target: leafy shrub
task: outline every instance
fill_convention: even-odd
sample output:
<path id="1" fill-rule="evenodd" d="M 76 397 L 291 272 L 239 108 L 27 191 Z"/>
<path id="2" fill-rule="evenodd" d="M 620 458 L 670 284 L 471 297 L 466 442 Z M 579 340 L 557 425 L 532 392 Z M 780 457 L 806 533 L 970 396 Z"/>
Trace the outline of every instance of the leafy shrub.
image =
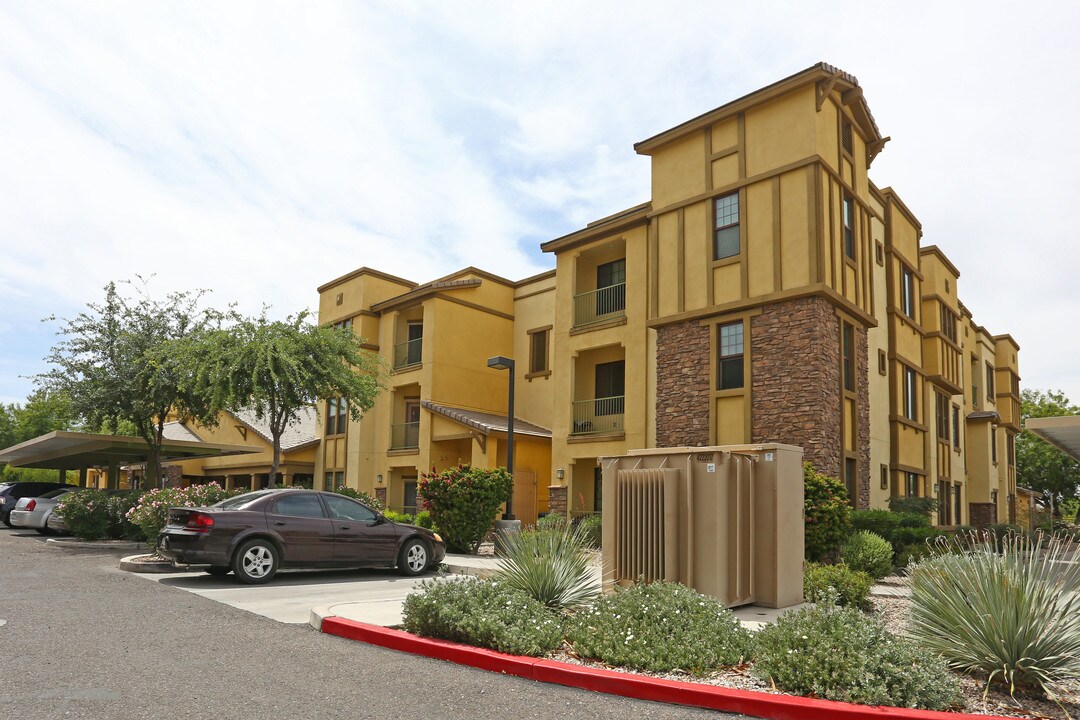
<path id="1" fill-rule="evenodd" d="M 567 524 L 567 519 L 564 514 L 549 513 L 538 518 L 536 524 L 536 529 L 555 529 L 563 527 Z"/>
<path id="2" fill-rule="evenodd" d="M 576 609 L 593 601 L 599 593 L 599 582 L 593 578 L 586 553 L 586 538 L 583 528 L 564 525 L 560 528 L 534 530 L 505 535 L 503 539 L 504 555 L 499 561 L 497 578 L 507 585 L 521 591 L 550 608 Z"/>
<path id="3" fill-rule="evenodd" d="M 358 500 L 375 510 L 381 513 L 384 509 L 383 504 L 376 498 L 372 496 L 365 491 L 360 491 L 344 485 L 339 485 L 335 490 L 336 493 Z"/>
<path id="4" fill-rule="evenodd" d="M 936 510 L 937 506 L 937 502 L 934 498 L 928 497 L 913 497 L 895 496 L 890 498 L 888 502 L 890 511 L 897 513 L 905 513 L 918 514 L 929 518 L 930 514 Z"/>
<path id="5" fill-rule="evenodd" d="M 843 563 L 834 565 L 823 565 L 807 562 L 804 567 L 804 588 L 803 593 L 805 601 L 815 603 L 829 603 L 869 610 L 873 607 L 869 599 L 870 590 L 873 584 L 873 578 L 867 573 L 853 570 Z"/>
<path id="6" fill-rule="evenodd" d="M 432 521 L 437 525 L 450 552 L 475 552 L 484 536 L 491 527 L 497 510 L 508 498 L 512 489 L 512 479 L 504 467 L 488 470 L 463 465 L 447 469 L 441 472 L 422 475 L 418 485 L 418 498 L 430 512 Z"/>
<path id="7" fill-rule="evenodd" d="M 846 486 L 837 479 L 816 472 L 810 463 L 804 463 L 804 510 L 805 556 L 808 561 L 819 562 L 834 557 L 845 537 L 849 534 L 851 509 L 848 503 Z"/>
<path id="8" fill-rule="evenodd" d="M 843 545 L 840 552 L 840 559 L 850 568 L 855 571 L 862 571 L 877 579 L 883 578 L 892 571 L 893 563 L 893 549 L 889 542 L 872 532 L 860 531 L 851 536 Z"/>
<path id="9" fill-rule="evenodd" d="M 912 619 L 911 636 L 929 650 L 942 655 L 952 668 L 985 673 L 989 682 L 1003 682 L 1012 694 L 1018 688 L 1032 688 L 1056 699 L 1056 687 L 1080 676 L 1080 565 L 1065 562 L 1072 558 L 1069 544 L 1056 537 L 1012 535 L 995 542 L 991 533 L 959 534 L 948 542 L 953 552 L 939 554 L 912 567 Z"/>
<path id="10" fill-rule="evenodd" d="M 720 601 L 676 583 L 655 582 L 650 584 L 639 583 L 601 598 L 591 610 L 580 612 L 569 621 L 567 636 L 578 654 L 615 665 L 651 671 L 679 670 L 699 674 L 716 667 L 737 665 L 749 656 L 750 635 Z"/>
<path id="11" fill-rule="evenodd" d="M 406 597 L 403 608 L 403 626 L 409 632 L 423 636 L 467 644 L 520 655 L 541 656 L 556 648 L 562 642 L 562 627 L 557 616 L 524 593 L 503 583 L 469 578 L 450 580 L 424 580 L 417 590 Z"/>
<path id="12" fill-rule="evenodd" d="M 63 519 L 69 532 L 83 540 L 108 540 L 141 539 L 141 531 L 126 518 L 126 511 L 139 496 L 138 491 L 121 494 L 113 493 L 103 490 L 88 489 L 82 491 L 66 493 L 58 499 L 55 512 Z"/>
<path id="13" fill-rule="evenodd" d="M 878 705 L 932 709 L 947 709 L 959 700 L 959 684 L 946 670 L 944 662 L 914 645 L 887 632 L 881 620 L 848 608 L 823 603 L 784 614 L 777 622 L 758 631 L 754 639 L 754 675 L 772 682 L 783 691 L 841 701 Z"/>
<path id="14" fill-rule="evenodd" d="M 155 488 L 141 495 L 138 500 L 128 511 L 125 517 L 141 531 L 141 539 L 153 545 L 161 530 L 167 525 L 169 507 L 207 507 L 242 492 L 226 490 L 215 482 L 203 485 L 194 485 L 187 488 Z"/>
<path id="15" fill-rule="evenodd" d="M 385 518 L 393 522 L 407 524 L 415 524 L 415 516 L 397 512 L 390 510 L 385 510 L 381 512 Z"/>
<path id="16" fill-rule="evenodd" d="M 596 549 L 600 548 L 602 544 L 602 515 L 598 514 L 591 514 L 581 518 L 577 525 L 581 529 L 586 546 Z"/>
<path id="17" fill-rule="evenodd" d="M 916 542 L 921 542 L 928 536 L 944 534 L 931 527 L 929 517 L 925 514 L 905 512 L 896 512 L 885 510 L 858 510 L 851 513 L 852 528 L 856 530 L 872 532 L 888 541 L 892 546 L 894 553 L 899 554 L 907 547 Z"/>
<path id="18" fill-rule="evenodd" d="M 416 513 L 415 518 L 415 523 L 416 525 L 427 529 L 436 530 L 436 527 L 431 517 L 431 513 L 426 510 L 421 510 Z"/>

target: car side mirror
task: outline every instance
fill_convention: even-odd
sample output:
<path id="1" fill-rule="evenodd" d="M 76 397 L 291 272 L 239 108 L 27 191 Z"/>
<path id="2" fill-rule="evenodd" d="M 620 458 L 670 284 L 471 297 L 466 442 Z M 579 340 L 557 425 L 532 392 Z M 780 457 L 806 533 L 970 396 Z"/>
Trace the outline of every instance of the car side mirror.
<path id="1" fill-rule="evenodd" d="M 370 526 L 374 526 L 382 524 L 388 521 L 381 515 L 377 515 L 366 523 Z"/>

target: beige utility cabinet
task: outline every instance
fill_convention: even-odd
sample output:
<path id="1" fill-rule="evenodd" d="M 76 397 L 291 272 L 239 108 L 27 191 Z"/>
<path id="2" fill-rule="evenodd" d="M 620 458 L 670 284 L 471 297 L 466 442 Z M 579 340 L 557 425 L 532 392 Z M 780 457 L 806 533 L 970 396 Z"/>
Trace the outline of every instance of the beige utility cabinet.
<path id="1" fill-rule="evenodd" d="M 749 445 L 635 450 L 624 456 L 601 458 L 603 527 L 603 571 L 605 591 L 639 579 L 676 581 L 723 600 L 730 607 L 748 604 L 785 608 L 802 602 L 804 544 L 802 448 L 780 444 Z"/>

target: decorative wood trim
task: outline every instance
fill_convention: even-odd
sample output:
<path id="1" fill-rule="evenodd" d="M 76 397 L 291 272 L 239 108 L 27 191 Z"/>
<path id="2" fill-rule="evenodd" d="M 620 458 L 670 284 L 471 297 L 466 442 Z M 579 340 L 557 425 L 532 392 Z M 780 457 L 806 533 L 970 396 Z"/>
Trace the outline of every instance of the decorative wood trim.
<path id="1" fill-rule="evenodd" d="M 646 322 L 646 327 L 653 328 L 690 320 L 699 320 L 713 316 L 736 313 L 743 310 L 752 310 L 768 304 L 809 296 L 823 296 L 833 304 L 841 307 L 856 318 L 866 327 L 876 327 L 878 323 L 876 319 L 838 294 L 834 289 L 819 283 L 790 290 L 777 292 L 685 312 L 654 318 Z"/>
<path id="2" fill-rule="evenodd" d="M 707 156 L 710 161 L 710 176 L 711 174 L 711 161 L 722 159 L 738 152 L 739 152 L 739 145 L 737 144 L 724 149 L 711 153 Z M 711 148 L 711 132 L 710 135 L 710 143 L 709 148 Z"/>
<path id="3" fill-rule="evenodd" d="M 685 262 L 685 208 L 680 208 L 677 212 L 677 230 L 676 247 L 677 251 L 676 268 L 676 296 L 677 310 L 682 313 L 685 309 L 685 277 L 687 270 Z"/>
<path id="4" fill-rule="evenodd" d="M 746 176 L 746 154 L 745 131 L 745 112 L 740 112 L 737 116 L 738 171 L 740 180 L 745 180 Z"/>
<path id="5" fill-rule="evenodd" d="M 569 331 L 569 335 L 573 336 L 597 330 L 620 326 L 627 324 L 627 319 L 625 315 L 624 316 L 610 320 L 573 328 Z"/>
<path id="6" fill-rule="evenodd" d="M 704 165 L 705 182 L 704 186 L 707 191 L 711 191 L 713 187 L 713 161 L 715 158 L 712 147 L 712 136 L 713 126 L 710 125 L 703 128 L 704 138 L 704 146 L 706 161 Z"/>
<path id="7" fill-rule="evenodd" d="M 549 368 L 549 370 L 539 371 L 540 372 L 526 373 L 524 376 L 525 379 L 530 381 L 536 378 L 551 376 L 552 372 Z"/>
<path id="8" fill-rule="evenodd" d="M 921 432 L 928 432 L 930 428 L 926 425 L 909 419 L 902 415 L 890 414 L 889 418 L 890 422 L 910 427 Z"/>
<path id="9" fill-rule="evenodd" d="M 649 302 L 649 317 L 654 318 L 659 315 L 659 289 L 658 266 L 659 259 L 658 222 L 649 222 L 647 237 L 648 251 L 648 273 L 650 297 Z M 711 303 L 711 272 L 709 278 L 709 299 Z"/>
<path id="10" fill-rule="evenodd" d="M 553 325 L 547 325 L 545 326 L 539 327 L 527 330 L 526 333 L 528 335 L 534 334 L 551 330 L 553 330 Z"/>
<path id="11" fill-rule="evenodd" d="M 625 440 L 625 432 L 619 432 L 617 433 L 599 433 L 591 435 L 581 436 L 576 436 L 572 435 L 567 437 L 566 444 L 581 444 L 595 442 L 604 442 L 621 441 Z"/>
<path id="12" fill-rule="evenodd" d="M 441 293 L 437 293 L 432 297 L 439 299 L 493 315 L 510 321 L 514 321 L 514 315 L 495 310 L 478 304 L 463 300 Z"/>
<path id="13" fill-rule="evenodd" d="M 554 292 L 556 290 L 556 286 L 551 286 L 551 287 L 520 295 L 514 297 L 514 302 L 539 295 L 550 292 Z"/>
<path id="14" fill-rule="evenodd" d="M 379 345 L 365 342 L 360 343 L 360 348 L 375 352 L 377 352 L 381 349 Z"/>
<path id="15" fill-rule="evenodd" d="M 774 291 L 782 290 L 782 242 L 781 219 L 781 188 L 780 177 L 776 176 L 772 180 L 773 226 L 773 273 Z"/>

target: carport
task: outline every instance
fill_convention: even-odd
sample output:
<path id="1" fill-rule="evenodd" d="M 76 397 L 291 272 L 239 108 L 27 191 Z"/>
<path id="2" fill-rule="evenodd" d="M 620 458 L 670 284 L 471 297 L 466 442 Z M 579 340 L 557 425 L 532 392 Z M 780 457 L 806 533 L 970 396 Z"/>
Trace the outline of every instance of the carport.
<path id="1" fill-rule="evenodd" d="M 1080 416 L 1061 416 L 1057 417 L 1029 418 L 1025 424 L 1025 428 L 1065 453 L 1075 460 L 1080 461 Z"/>
<path id="2" fill-rule="evenodd" d="M 85 486 L 89 468 L 108 468 L 108 488 L 118 488 L 121 466 L 147 463 L 150 455 L 149 448 L 141 438 L 135 437 L 55 431 L 0 451 L 0 462 L 16 467 L 52 469 L 60 472 L 60 482 L 66 482 L 66 471 L 79 470 L 80 486 Z M 161 462 L 195 458 L 256 453 L 260 449 L 248 446 L 165 439 L 161 446 Z"/>

